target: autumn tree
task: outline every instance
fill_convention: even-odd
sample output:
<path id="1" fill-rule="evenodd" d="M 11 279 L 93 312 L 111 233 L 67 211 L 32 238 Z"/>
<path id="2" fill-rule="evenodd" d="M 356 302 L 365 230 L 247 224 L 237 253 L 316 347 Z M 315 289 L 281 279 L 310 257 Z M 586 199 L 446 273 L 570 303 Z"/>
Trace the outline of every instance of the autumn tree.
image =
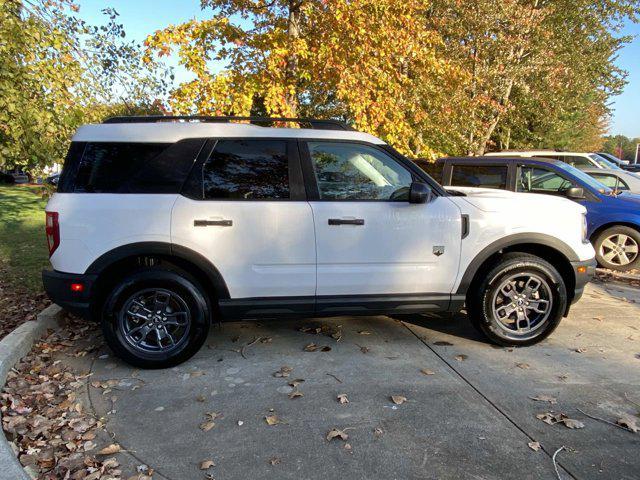
<path id="1" fill-rule="evenodd" d="M 103 25 L 87 25 L 77 14 L 78 8 L 71 0 L 3 0 L 0 4 L 0 166 L 19 166 L 34 171 L 63 159 L 71 136 L 80 124 L 100 120 L 113 113 L 161 111 L 153 102 L 163 93 L 169 73 L 155 62 L 143 64 L 140 47 L 126 40 L 122 26 L 117 23 L 117 13 L 111 9 L 104 9 L 108 21 Z"/>

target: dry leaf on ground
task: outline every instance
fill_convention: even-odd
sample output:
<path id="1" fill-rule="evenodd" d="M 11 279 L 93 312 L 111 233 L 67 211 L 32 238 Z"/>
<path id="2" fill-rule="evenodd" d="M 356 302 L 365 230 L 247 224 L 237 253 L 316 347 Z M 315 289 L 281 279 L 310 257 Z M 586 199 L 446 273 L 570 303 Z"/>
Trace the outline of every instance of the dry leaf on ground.
<path id="1" fill-rule="evenodd" d="M 269 463 L 272 465 L 277 465 L 281 463 L 281 459 L 278 457 L 273 457 L 269 459 Z"/>
<path id="2" fill-rule="evenodd" d="M 346 404 L 350 402 L 349 401 L 346 394 L 342 393 L 344 394 L 339 394 L 337 397 L 338 402 L 342 404 Z"/>
<path id="3" fill-rule="evenodd" d="M 630 415 L 624 415 L 615 422 L 619 425 L 629 430 L 634 433 L 640 432 L 640 428 L 637 424 L 638 419 Z"/>
<path id="4" fill-rule="evenodd" d="M 288 385 L 295 388 L 296 387 L 305 381 L 304 379 L 296 379 L 289 382 L 288 381 Z"/>
<path id="5" fill-rule="evenodd" d="M 380 427 L 375 427 L 373 431 L 375 439 L 376 438 L 380 438 L 384 433 L 383 429 Z"/>
<path id="6" fill-rule="evenodd" d="M 429 369 L 424 368 L 420 370 L 421 373 L 425 375 L 434 375 L 435 373 L 435 372 Z"/>
<path id="7" fill-rule="evenodd" d="M 371 332 L 364 330 L 360 330 L 362 331 L 358 331 L 358 334 L 363 335 L 371 335 Z"/>
<path id="8" fill-rule="evenodd" d="M 112 455 L 121 452 L 121 448 L 119 444 L 114 443 L 107 446 L 96 453 L 99 455 Z"/>
<path id="9" fill-rule="evenodd" d="M 521 369 L 529 369 L 530 367 L 531 366 L 527 363 L 517 363 L 516 366 Z"/>
<path id="10" fill-rule="evenodd" d="M 211 421 L 208 421 L 201 423 L 199 426 L 200 429 L 206 432 L 210 430 L 215 427 L 215 422 Z"/>
<path id="11" fill-rule="evenodd" d="M 573 429 L 577 429 L 584 428 L 584 423 L 574 419 L 569 418 L 568 416 L 562 413 L 547 412 L 545 413 L 537 414 L 536 417 L 549 425 L 553 425 L 558 423 L 562 423 L 568 428 Z"/>
<path id="12" fill-rule="evenodd" d="M 284 378 L 289 377 L 290 374 L 293 370 L 293 368 L 288 366 L 282 366 L 278 371 L 273 373 L 273 376 L 277 378 Z"/>
<path id="13" fill-rule="evenodd" d="M 528 442 L 528 446 L 534 451 L 539 451 L 541 447 L 540 443 L 536 441 L 532 442 Z"/>
<path id="14" fill-rule="evenodd" d="M 541 394 L 534 397 L 528 397 L 531 399 L 535 401 L 541 401 L 548 402 L 551 404 L 556 404 L 558 400 L 554 397 L 549 395 L 543 394 Z"/>
<path id="15" fill-rule="evenodd" d="M 469 356 L 464 354 L 460 354 L 453 357 L 458 361 L 463 361 L 467 359 L 468 357 Z"/>
<path id="16" fill-rule="evenodd" d="M 328 432 L 326 436 L 326 441 L 330 441 L 335 438 L 338 438 L 344 441 L 348 440 L 348 435 L 345 431 L 335 428 L 334 428 Z"/>
<path id="17" fill-rule="evenodd" d="M 291 391 L 288 395 L 289 398 L 292 399 L 303 397 L 304 395 L 303 393 L 297 390 Z"/>
<path id="18" fill-rule="evenodd" d="M 453 346 L 453 344 L 447 341 L 437 341 L 432 344 L 439 346 Z"/>
<path id="19" fill-rule="evenodd" d="M 209 459 L 207 460 L 205 460 L 200 463 L 200 470 L 206 470 L 214 466 L 215 466 L 215 464 L 213 460 Z"/>
<path id="20" fill-rule="evenodd" d="M 393 395 L 392 394 L 391 399 L 395 405 L 400 405 L 407 401 L 407 398 L 403 396 L 397 395 Z"/>
<path id="21" fill-rule="evenodd" d="M 281 423 L 280 419 L 275 415 L 269 415 L 264 417 L 267 424 L 271 426 L 274 425 Z"/>

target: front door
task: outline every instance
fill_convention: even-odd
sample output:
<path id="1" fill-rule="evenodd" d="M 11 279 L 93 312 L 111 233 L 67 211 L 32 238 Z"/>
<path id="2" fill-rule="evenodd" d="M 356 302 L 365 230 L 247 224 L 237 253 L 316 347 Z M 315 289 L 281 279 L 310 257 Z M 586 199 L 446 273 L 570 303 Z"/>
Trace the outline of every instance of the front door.
<path id="1" fill-rule="evenodd" d="M 427 204 L 412 204 L 408 203 L 409 187 L 414 178 L 410 170 L 384 150 L 372 145 L 350 142 L 328 141 L 301 142 L 302 159 L 306 164 L 305 176 L 315 225 L 317 257 L 317 296 L 442 293 L 447 294 L 451 292 L 458 268 L 461 239 L 461 215 L 457 206 L 446 197 L 438 196 Z"/>

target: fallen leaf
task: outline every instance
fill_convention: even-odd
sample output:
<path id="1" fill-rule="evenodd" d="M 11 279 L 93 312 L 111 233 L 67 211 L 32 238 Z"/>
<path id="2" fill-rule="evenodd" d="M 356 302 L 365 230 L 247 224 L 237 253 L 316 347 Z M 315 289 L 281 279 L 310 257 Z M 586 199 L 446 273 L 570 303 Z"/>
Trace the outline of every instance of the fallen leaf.
<path id="1" fill-rule="evenodd" d="M 206 470 L 214 466 L 216 466 L 215 465 L 214 461 L 209 459 L 210 460 L 205 460 L 200 463 L 200 470 Z"/>
<path id="2" fill-rule="evenodd" d="M 330 441 L 335 438 L 338 438 L 344 441 L 348 440 L 348 434 L 344 431 L 336 428 L 331 429 L 326 436 L 327 441 Z"/>
<path id="3" fill-rule="evenodd" d="M 541 394 L 534 397 L 528 397 L 531 399 L 535 401 L 543 401 L 548 402 L 551 404 L 556 404 L 558 400 L 554 397 L 545 394 Z"/>
<path id="4" fill-rule="evenodd" d="M 463 361 L 467 359 L 468 357 L 469 356 L 464 354 L 460 354 L 453 357 L 458 361 Z"/>
<path id="5" fill-rule="evenodd" d="M 313 334 L 317 334 L 321 333 L 322 329 L 321 327 L 301 327 L 299 330 L 300 332 Z"/>
<path id="6" fill-rule="evenodd" d="M 640 428 L 637 424 L 637 419 L 630 415 L 624 415 L 616 421 L 617 424 L 635 433 L 640 432 Z"/>
<path id="7" fill-rule="evenodd" d="M 349 401 L 346 394 L 342 393 L 344 394 L 339 394 L 337 397 L 338 402 L 342 404 L 346 404 L 350 402 Z"/>
<path id="8" fill-rule="evenodd" d="M 557 423 L 562 423 L 568 428 L 573 429 L 577 429 L 584 428 L 584 424 L 577 420 L 569 418 L 565 414 L 561 413 L 545 412 L 547 413 L 537 414 L 536 417 L 549 425 L 553 425 Z"/>
<path id="9" fill-rule="evenodd" d="M 532 442 L 528 442 L 528 446 L 534 451 L 539 451 L 541 447 L 540 443 L 536 441 Z"/>
<path id="10" fill-rule="evenodd" d="M 361 346 L 360 349 L 361 352 L 365 354 L 369 352 L 370 350 L 369 348 L 365 346 Z"/>
<path id="11" fill-rule="evenodd" d="M 331 334 L 332 339 L 333 337 L 336 341 L 340 341 L 342 337 L 342 333 L 341 331 L 337 331 Z"/>
<path id="12" fill-rule="evenodd" d="M 380 427 L 375 427 L 373 432 L 376 439 L 381 437 L 384 433 L 383 429 Z"/>
<path id="13" fill-rule="evenodd" d="M 322 352 L 327 352 L 332 350 L 333 349 L 329 346 L 323 346 L 321 349 Z"/>
<path id="14" fill-rule="evenodd" d="M 420 370 L 421 373 L 425 375 L 434 375 L 435 373 L 435 372 L 429 369 L 424 368 Z"/>
<path id="15" fill-rule="evenodd" d="M 201 403 L 205 402 L 206 398 L 204 395 L 199 395 L 196 397 L 196 401 L 200 402 Z"/>
<path id="16" fill-rule="evenodd" d="M 433 343 L 435 344 L 433 345 L 442 346 L 453 346 L 453 344 L 447 341 L 437 341 Z"/>
<path id="17" fill-rule="evenodd" d="M 304 347 L 304 351 L 311 352 L 315 352 L 318 348 L 318 346 L 314 343 L 310 343 Z"/>
<path id="18" fill-rule="evenodd" d="M 371 332 L 364 330 L 360 331 L 358 331 L 358 334 L 363 335 L 371 335 Z"/>
<path id="19" fill-rule="evenodd" d="M 587 351 L 587 349 L 583 347 L 578 347 L 580 348 L 575 348 L 574 351 L 578 353 L 583 353 Z"/>
<path id="20" fill-rule="evenodd" d="M 289 398 L 292 399 L 303 397 L 304 395 L 303 393 L 297 390 L 291 391 L 288 395 Z"/>
<path id="21" fill-rule="evenodd" d="M 280 419 L 275 415 L 269 415 L 264 417 L 267 424 L 271 426 L 274 425 L 281 423 Z"/>
<path id="22" fill-rule="evenodd" d="M 296 387 L 305 381 L 304 379 L 296 379 L 289 382 L 288 381 L 288 385 L 295 388 Z"/>
<path id="23" fill-rule="evenodd" d="M 211 421 L 208 421 L 201 423 L 199 426 L 200 429 L 206 432 L 210 430 L 215 426 L 215 422 Z"/>
<path id="24" fill-rule="evenodd" d="M 194 371 L 189 374 L 189 375 L 192 379 L 193 378 L 201 376 L 204 376 L 205 374 L 205 372 L 203 371 Z"/>
<path id="25" fill-rule="evenodd" d="M 260 340 L 260 343 L 266 344 L 268 343 L 272 343 L 272 337 L 265 337 Z"/>
<path id="26" fill-rule="evenodd" d="M 273 376 L 277 378 L 284 378 L 289 377 L 290 374 L 293 370 L 293 368 L 288 366 L 282 366 L 277 372 L 273 373 Z"/>
<path id="27" fill-rule="evenodd" d="M 394 395 L 392 397 L 391 395 L 391 399 L 395 405 L 400 405 L 407 401 L 407 398 L 403 396 L 398 395 Z"/>
<path id="28" fill-rule="evenodd" d="M 269 459 L 269 463 L 272 465 L 277 465 L 281 463 L 281 459 L 278 457 L 271 457 L 273 458 Z"/>
<path id="29" fill-rule="evenodd" d="M 600 316 L 595 316 L 597 317 L 593 317 L 593 319 L 601 322 L 605 319 L 604 318 Z"/>
<path id="30" fill-rule="evenodd" d="M 345 443 L 344 448 L 348 453 L 352 453 L 352 447 L 350 443 Z"/>
<path id="31" fill-rule="evenodd" d="M 120 445 L 113 443 L 115 444 L 111 444 L 97 452 L 98 455 L 112 455 L 121 452 L 121 448 Z"/>
<path id="32" fill-rule="evenodd" d="M 515 365 L 519 368 L 524 369 L 529 369 L 530 367 L 531 366 L 527 363 L 518 363 Z"/>

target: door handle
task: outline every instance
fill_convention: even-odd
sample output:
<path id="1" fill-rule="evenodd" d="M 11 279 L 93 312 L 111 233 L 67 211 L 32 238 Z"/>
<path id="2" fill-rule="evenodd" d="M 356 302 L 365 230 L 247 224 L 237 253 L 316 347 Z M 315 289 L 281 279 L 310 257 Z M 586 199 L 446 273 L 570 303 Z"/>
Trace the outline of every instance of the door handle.
<path id="1" fill-rule="evenodd" d="M 233 225 L 233 224 L 232 220 L 228 220 L 222 219 L 224 220 L 194 220 L 194 225 L 195 227 L 218 226 L 229 227 Z"/>
<path id="2" fill-rule="evenodd" d="M 329 218 L 328 220 L 328 224 L 333 226 L 336 225 L 354 225 L 361 226 L 365 224 L 365 223 L 364 219 L 345 219 Z"/>

